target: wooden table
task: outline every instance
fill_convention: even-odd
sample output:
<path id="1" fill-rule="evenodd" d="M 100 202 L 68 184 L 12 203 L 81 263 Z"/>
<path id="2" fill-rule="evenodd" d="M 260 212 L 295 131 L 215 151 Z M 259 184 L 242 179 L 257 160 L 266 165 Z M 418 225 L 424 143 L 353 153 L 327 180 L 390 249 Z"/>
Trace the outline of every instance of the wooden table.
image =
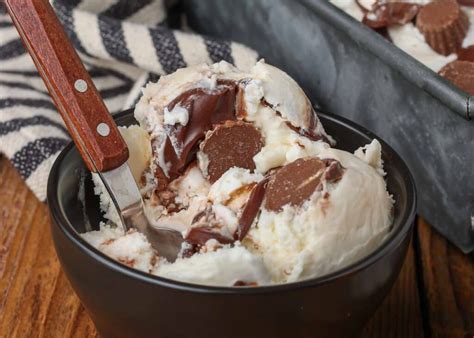
<path id="1" fill-rule="evenodd" d="M 49 230 L 49 220 L 47 207 L 35 198 L 6 159 L 0 157 L 0 337 L 48 337 L 98 337 L 94 326 L 66 279 L 55 254 Z M 473 256 L 466 256 L 440 236 L 424 220 L 418 219 L 414 238 L 401 273 L 393 289 L 367 326 L 362 337 L 396 338 L 474 337 L 474 271 Z"/>

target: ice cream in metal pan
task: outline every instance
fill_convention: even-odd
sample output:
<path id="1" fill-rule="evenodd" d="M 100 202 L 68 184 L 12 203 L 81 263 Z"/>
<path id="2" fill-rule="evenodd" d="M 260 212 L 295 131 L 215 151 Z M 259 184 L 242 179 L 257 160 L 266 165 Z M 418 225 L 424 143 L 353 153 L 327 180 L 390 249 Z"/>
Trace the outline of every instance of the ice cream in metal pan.
<path id="1" fill-rule="evenodd" d="M 386 190 L 380 144 L 376 140 L 352 154 L 338 149 L 330 135 L 326 133 L 307 97 L 295 81 L 279 69 L 260 61 L 248 70 L 240 70 L 225 62 L 189 67 L 163 77 L 156 83 L 148 83 L 135 109 L 135 117 L 140 125 L 120 129 L 133 155 L 129 163 L 143 195 L 146 214 L 151 224 L 180 231 L 185 238 L 178 259 L 171 263 L 155 252 L 144 236 L 134 231 L 124 232 L 113 224 L 117 219 L 106 191 L 95 176 L 96 192 L 101 198 L 101 207 L 108 221 L 98 230 L 83 234 L 83 238 L 99 250 L 125 264 L 147 272 L 172 279 L 201 284 L 227 286 L 256 286 L 291 282 L 321 276 L 344 267 L 369 254 L 383 242 L 391 228 L 393 200 Z"/>
<path id="2" fill-rule="evenodd" d="M 474 90 L 472 83 L 474 64 L 474 2 L 469 0 L 415 0 L 401 1 L 379 0 L 329 0 L 333 4 L 368 26 L 384 34 L 398 47 L 469 94 L 474 95 Z"/>

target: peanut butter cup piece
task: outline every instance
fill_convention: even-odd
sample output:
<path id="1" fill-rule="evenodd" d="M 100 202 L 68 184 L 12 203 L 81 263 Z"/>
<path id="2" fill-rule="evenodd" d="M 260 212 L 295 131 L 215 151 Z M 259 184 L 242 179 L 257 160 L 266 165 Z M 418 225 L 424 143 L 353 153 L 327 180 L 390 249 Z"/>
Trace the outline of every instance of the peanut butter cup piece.
<path id="1" fill-rule="evenodd" d="M 236 120 L 238 115 L 236 111 L 236 98 L 238 90 L 238 85 L 235 81 L 227 80 L 218 80 L 216 88 L 212 89 L 204 88 L 195 88 L 184 92 L 168 104 L 166 108 L 171 112 L 177 105 L 187 110 L 189 118 L 188 123 L 184 126 L 180 124 L 163 126 L 168 136 L 164 148 L 164 154 L 165 162 L 169 164 L 169 176 L 172 180 L 181 175 L 186 168 L 188 164 L 194 160 L 200 143 L 204 138 L 207 131 L 212 130 L 214 125 L 230 120 Z"/>
<path id="2" fill-rule="evenodd" d="M 206 155 L 208 160 L 207 171 L 207 175 L 210 182 L 213 183 L 219 179 L 227 170 L 233 167 L 237 167 L 255 170 L 255 164 L 252 158 L 261 150 L 263 143 L 261 133 L 254 127 L 251 124 L 240 121 L 228 121 L 219 125 L 210 133 L 207 136 L 201 147 L 202 152 Z"/>
<path id="3" fill-rule="evenodd" d="M 462 11 L 456 0 L 436 0 L 422 7 L 419 12 L 416 24 L 421 33 L 423 33 L 427 43 L 437 52 L 443 55 L 448 55 L 456 51 L 460 48 L 469 28 L 469 19 L 466 14 Z"/>
<path id="4" fill-rule="evenodd" d="M 462 48 L 457 51 L 458 59 L 456 60 L 461 61 L 467 61 L 474 62 L 474 45 L 472 45 L 465 48 Z"/>
<path id="5" fill-rule="evenodd" d="M 417 4 L 401 2 L 386 2 L 388 3 L 375 4 L 370 11 L 366 12 L 363 19 L 364 24 L 374 29 L 379 29 L 394 25 L 400 25 L 405 24 L 413 20 L 418 13 L 420 8 Z"/>
<path id="6" fill-rule="evenodd" d="M 279 169 L 269 181 L 266 190 L 266 198 L 263 206 L 268 210 L 275 211 L 281 211 L 283 207 L 288 204 L 295 206 L 300 206 L 313 194 L 319 185 L 326 167 L 325 163 L 321 160 L 317 158 L 302 158 L 290 163 Z"/>
<path id="7" fill-rule="evenodd" d="M 469 94 L 474 96 L 474 62 L 464 61 L 457 61 L 457 60 L 448 64 L 440 70 L 439 74 Z"/>
<path id="8" fill-rule="evenodd" d="M 458 0 L 458 3 L 461 5 L 465 6 L 474 7 L 474 0 Z"/>

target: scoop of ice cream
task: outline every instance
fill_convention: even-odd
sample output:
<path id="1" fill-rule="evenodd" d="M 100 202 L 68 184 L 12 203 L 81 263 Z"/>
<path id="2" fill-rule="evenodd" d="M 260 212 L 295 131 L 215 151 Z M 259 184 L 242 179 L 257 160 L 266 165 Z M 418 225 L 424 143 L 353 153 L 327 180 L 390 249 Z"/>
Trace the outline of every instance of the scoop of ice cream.
<path id="1" fill-rule="evenodd" d="M 262 172 L 285 163 L 286 159 L 283 155 L 292 147 L 297 147 L 301 144 L 319 141 L 329 142 L 330 138 L 325 132 L 307 97 L 294 80 L 281 70 L 260 61 L 247 73 L 242 72 L 224 61 L 211 66 L 203 65 L 180 70 L 173 74 L 163 77 L 155 84 L 146 85 L 143 95 L 135 109 L 135 116 L 142 126 L 151 135 L 155 160 L 153 164 L 169 178 L 173 179 L 179 176 L 196 157 L 200 143 L 204 140 L 203 148 L 212 136 L 216 136 L 212 132 L 218 124 L 250 122 L 262 136 L 262 144 L 269 146 L 260 150 L 255 156 L 262 152 L 254 161 L 258 171 Z M 278 160 L 269 148 L 277 148 L 280 143 L 285 147 L 279 152 Z M 200 162 L 209 158 L 200 153 L 197 157 Z M 214 161 L 212 165 L 220 165 Z M 201 167 L 209 165 L 201 163 Z"/>
<path id="2" fill-rule="evenodd" d="M 305 159 L 306 163 L 293 170 L 294 176 L 284 173 L 277 177 L 276 186 L 267 197 L 256 225 L 252 227 L 244 243 L 261 254 L 275 281 L 282 282 L 289 282 L 319 276 L 348 265 L 374 250 L 388 233 L 392 221 L 390 215 L 392 201 L 382 176 L 378 171 L 380 160 L 371 161 L 375 168 L 359 158 L 347 152 L 334 149 L 327 149 L 318 155 L 318 158 Z M 338 161 L 343 169 L 336 181 L 326 180 L 321 175 L 329 173 L 322 162 L 327 160 Z M 362 153 L 379 154 L 380 144 L 376 140 Z M 270 182 L 266 192 L 271 188 Z"/>
<path id="3" fill-rule="evenodd" d="M 173 279 L 201 284 L 230 286 L 261 285 L 286 282 L 319 276 L 348 264 L 372 250 L 383 239 L 389 227 L 391 201 L 384 183 L 380 144 L 376 141 L 353 154 L 330 148 L 333 140 L 326 133 L 304 92 L 288 74 L 260 60 L 249 72 L 243 72 L 224 62 L 187 68 L 161 78 L 158 83 L 147 85 L 134 113 L 141 127 L 129 127 L 123 133 L 132 155 L 129 161 L 135 178 L 141 183 L 146 215 L 153 226 L 173 228 L 183 233 L 184 242 L 179 258 L 172 264 L 161 258 L 152 249 L 144 236 L 136 232 L 122 233 L 107 226 L 83 236 L 88 241 L 108 255 L 127 265 Z M 96 177 L 96 186 L 106 218 L 118 224 L 116 214 L 107 193 Z"/>

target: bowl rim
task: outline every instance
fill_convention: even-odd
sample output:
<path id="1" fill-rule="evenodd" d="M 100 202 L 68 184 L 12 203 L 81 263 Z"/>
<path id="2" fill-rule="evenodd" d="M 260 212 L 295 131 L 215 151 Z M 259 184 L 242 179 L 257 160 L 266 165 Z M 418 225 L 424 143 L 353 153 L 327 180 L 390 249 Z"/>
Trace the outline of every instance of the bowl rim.
<path id="1" fill-rule="evenodd" d="M 102 253 L 84 240 L 74 228 L 62 211 L 57 198 L 57 186 L 60 165 L 68 153 L 76 148 L 73 142 L 69 143 L 61 152 L 56 159 L 49 174 L 47 185 L 47 202 L 52 220 L 51 226 L 56 227 L 82 252 L 106 268 L 135 279 L 148 283 L 177 290 L 200 293 L 225 294 L 259 294 L 279 292 L 318 286 L 329 283 L 338 279 L 346 278 L 362 270 L 367 269 L 396 248 L 408 235 L 413 225 L 416 211 L 416 189 L 412 175 L 406 164 L 395 150 L 379 137 L 358 124 L 340 116 L 322 111 L 318 109 L 317 114 L 328 120 L 342 125 L 347 128 L 377 140 L 381 143 L 383 152 L 388 153 L 399 165 L 407 191 L 407 211 L 402 217 L 400 225 L 376 250 L 343 268 L 322 276 L 289 283 L 251 287 L 239 287 L 213 286 L 183 282 L 162 277 L 138 270 L 124 265 Z M 129 109 L 113 115 L 114 119 L 120 119 L 129 114 L 133 114 L 133 109 Z"/>

